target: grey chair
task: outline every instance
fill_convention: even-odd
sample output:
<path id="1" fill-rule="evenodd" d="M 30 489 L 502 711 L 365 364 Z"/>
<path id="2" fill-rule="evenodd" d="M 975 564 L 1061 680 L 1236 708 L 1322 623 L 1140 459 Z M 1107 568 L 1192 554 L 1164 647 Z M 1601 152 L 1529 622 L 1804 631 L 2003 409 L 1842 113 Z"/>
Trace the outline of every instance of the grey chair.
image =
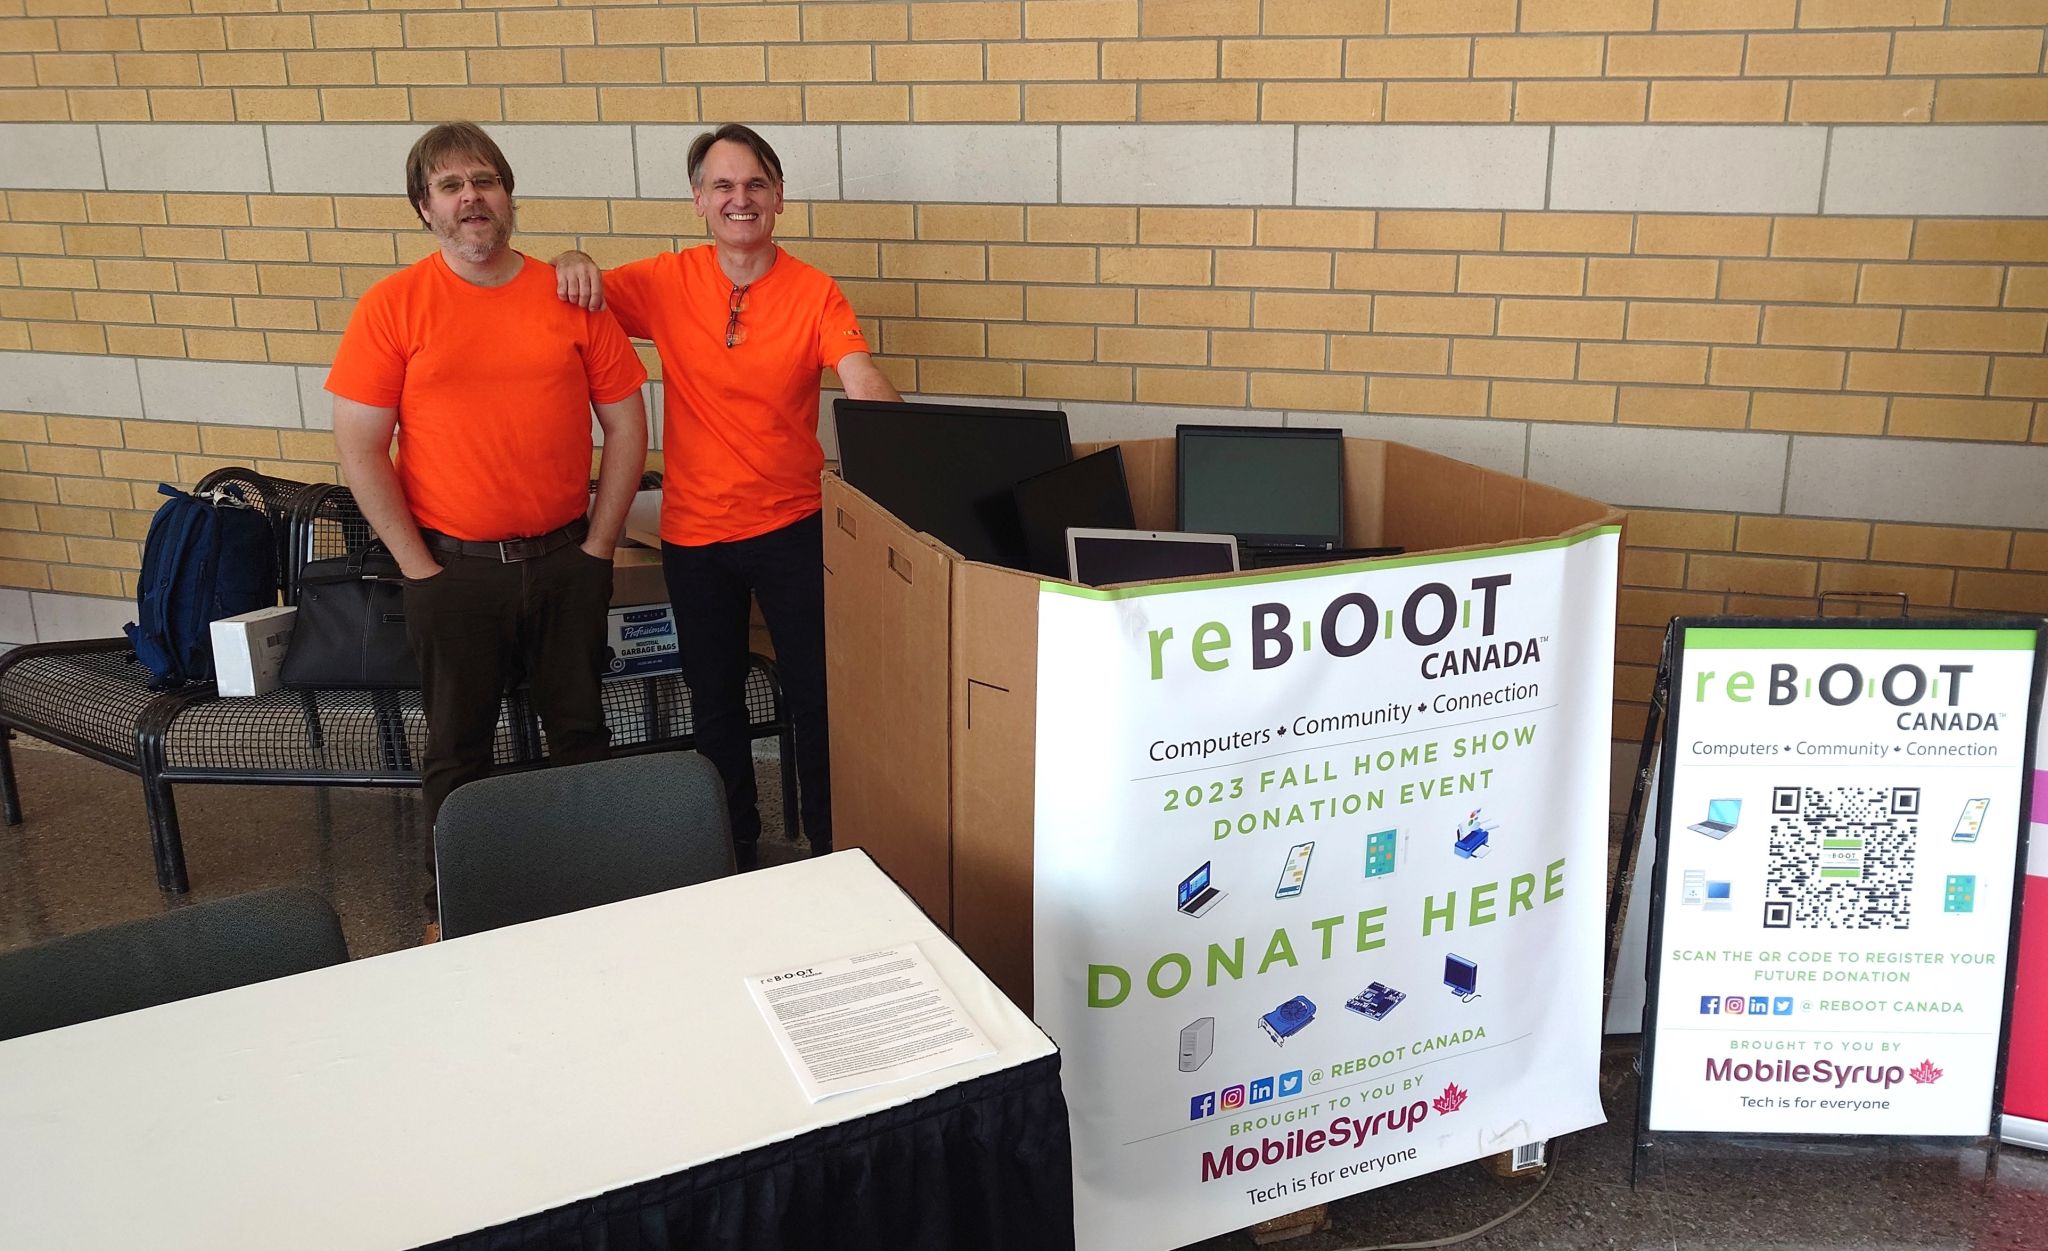
<path id="1" fill-rule="evenodd" d="M 698 753 L 668 751 L 490 777 L 459 787 L 445 800 L 434 829 L 441 936 L 448 939 L 714 879 L 735 871 L 723 787 L 716 768 Z"/>
<path id="2" fill-rule="evenodd" d="M 323 897 L 303 887 L 284 887 L 181 907 L 164 913 L 60 938 L 0 956 L 0 1041 L 345 962 L 349 956 L 338 918 Z"/>

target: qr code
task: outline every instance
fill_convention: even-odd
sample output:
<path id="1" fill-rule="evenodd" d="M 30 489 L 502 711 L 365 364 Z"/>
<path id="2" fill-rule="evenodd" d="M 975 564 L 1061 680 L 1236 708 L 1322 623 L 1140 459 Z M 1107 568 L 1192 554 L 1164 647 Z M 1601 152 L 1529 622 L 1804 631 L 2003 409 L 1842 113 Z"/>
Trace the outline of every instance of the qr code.
<path id="1" fill-rule="evenodd" d="M 1842 929 L 1909 929 L 1919 818 L 1919 788 L 1883 787 L 1773 787 L 1768 845 L 1769 865 L 1764 923 L 1771 928 Z"/>

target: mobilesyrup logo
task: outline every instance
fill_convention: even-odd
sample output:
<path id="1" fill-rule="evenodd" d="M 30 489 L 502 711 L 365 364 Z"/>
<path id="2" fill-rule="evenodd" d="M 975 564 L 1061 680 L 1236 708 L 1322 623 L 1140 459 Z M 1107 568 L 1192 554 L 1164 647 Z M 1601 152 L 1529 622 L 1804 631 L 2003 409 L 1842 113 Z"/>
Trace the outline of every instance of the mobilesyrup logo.
<path id="1" fill-rule="evenodd" d="M 1377 1112 L 1365 1119 L 1338 1115 L 1323 1128 L 1293 1130 L 1279 1138 L 1265 1137 L 1256 1145 L 1227 1146 L 1204 1154 L 1200 1165 L 1202 1183 L 1251 1172 L 1256 1169 L 1345 1147 L 1359 1149 L 1383 1135 L 1414 1133 L 1432 1113 L 1441 1116 L 1457 1112 L 1471 1092 L 1452 1083 L 1434 1100 L 1419 1100 Z"/>
<path id="2" fill-rule="evenodd" d="M 1705 1079 L 1710 1082 L 1735 1082 L 1759 1084 L 1789 1083 L 1829 1086 L 1838 1090 L 1850 1085 L 1874 1085 L 1887 1090 L 1911 1077 L 1916 1084 L 1931 1085 L 1939 1080 L 1943 1072 L 1927 1059 L 1910 1071 L 1900 1065 L 1845 1065 L 1826 1060 L 1809 1063 L 1786 1060 L 1768 1061 L 1739 1061 L 1710 1058 L 1705 1061 Z"/>

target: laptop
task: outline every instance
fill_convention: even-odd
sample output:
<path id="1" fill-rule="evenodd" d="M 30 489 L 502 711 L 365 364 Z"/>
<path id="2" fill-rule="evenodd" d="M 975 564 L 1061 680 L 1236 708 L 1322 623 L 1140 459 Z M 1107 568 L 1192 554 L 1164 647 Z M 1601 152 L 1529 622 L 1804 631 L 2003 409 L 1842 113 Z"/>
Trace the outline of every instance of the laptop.
<path id="1" fill-rule="evenodd" d="M 1718 799 L 1709 801 L 1707 818 L 1686 828 L 1718 840 L 1724 838 L 1736 828 L 1741 806 L 1740 799 Z"/>
<path id="2" fill-rule="evenodd" d="M 1179 884 L 1177 909 L 1190 917 L 1202 917 L 1226 894 L 1210 884 L 1212 863 L 1206 861 L 1201 867 Z"/>
<path id="3" fill-rule="evenodd" d="M 1236 572 L 1239 568 L 1237 544 L 1231 535 L 1070 527 L 1066 533 L 1069 577 L 1088 587 L 1198 575 Z"/>
<path id="4" fill-rule="evenodd" d="M 1703 911 L 1732 911 L 1732 894 L 1730 881 L 1710 880 L 1706 884 Z"/>

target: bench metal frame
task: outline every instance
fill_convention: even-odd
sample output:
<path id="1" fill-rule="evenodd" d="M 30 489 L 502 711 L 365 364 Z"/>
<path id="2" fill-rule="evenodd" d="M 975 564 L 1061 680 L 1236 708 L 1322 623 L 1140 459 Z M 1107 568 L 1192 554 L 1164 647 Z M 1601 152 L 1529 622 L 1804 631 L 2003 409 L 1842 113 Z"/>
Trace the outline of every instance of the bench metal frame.
<path id="1" fill-rule="evenodd" d="M 21 732 L 140 777 L 158 885 L 165 893 L 182 894 L 190 887 L 172 786 L 185 783 L 397 787 L 416 787 L 425 731 L 418 690 L 277 691 L 250 699 L 220 697 L 211 682 L 155 692 L 125 638 L 29 644 L 0 656 L 0 807 L 9 826 L 23 822 L 10 738 Z M 294 601 L 302 562 L 367 544 L 371 533 L 344 487 L 300 484 L 237 468 L 208 474 L 195 490 L 235 483 L 265 512 L 278 535 L 280 583 L 287 604 Z M 688 687 L 673 673 L 606 680 L 603 701 L 615 756 L 688 748 L 695 742 Z M 751 656 L 745 693 L 752 739 L 778 739 L 785 820 L 798 824 L 792 728 L 772 660 Z M 522 689 L 504 696 L 495 750 L 495 771 L 529 770 L 546 764 L 545 734 Z"/>

